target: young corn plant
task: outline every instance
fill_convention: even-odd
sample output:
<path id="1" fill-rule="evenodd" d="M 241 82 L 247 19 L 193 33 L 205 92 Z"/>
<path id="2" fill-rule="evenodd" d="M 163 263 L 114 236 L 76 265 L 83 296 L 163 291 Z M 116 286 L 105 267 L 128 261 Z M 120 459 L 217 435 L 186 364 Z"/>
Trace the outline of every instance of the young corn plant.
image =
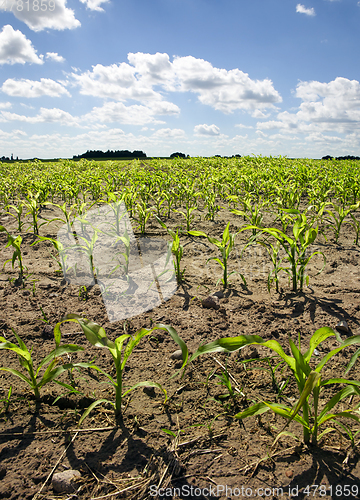
<path id="1" fill-rule="evenodd" d="M 276 291 L 279 294 L 279 273 L 285 269 L 281 265 L 283 258 L 279 257 L 280 246 L 280 242 L 276 241 L 273 245 L 269 240 L 260 240 L 256 242 L 264 247 L 268 253 L 273 267 L 268 276 L 267 283 L 268 292 L 271 293 L 271 286 L 273 282 L 275 283 Z"/>
<path id="2" fill-rule="evenodd" d="M 32 225 L 34 234 L 39 235 L 39 228 L 48 223 L 50 221 L 45 221 L 39 224 L 38 218 L 40 210 L 41 205 L 39 200 L 40 192 L 37 192 L 34 196 L 34 194 L 29 192 L 26 198 L 25 204 L 29 210 L 26 215 L 31 215 L 33 220 Z"/>
<path id="3" fill-rule="evenodd" d="M 261 337 L 256 335 L 245 335 L 229 338 L 222 338 L 208 344 L 201 345 L 188 360 L 188 364 L 202 354 L 217 352 L 230 353 L 238 350 L 248 345 L 257 345 L 269 348 L 277 354 L 289 367 L 295 379 L 298 389 L 298 398 L 293 407 L 271 401 L 260 401 L 234 416 L 240 420 L 271 411 L 285 418 L 287 423 L 277 436 L 274 445 L 281 436 L 286 435 L 298 439 L 296 435 L 286 430 L 291 421 L 297 421 L 303 427 L 303 440 L 306 445 L 317 445 L 322 437 L 331 432 L 335 432 L 336 428 L 325 425 L 332 422 L 341 426 L 341 419 L 346 418 L 360 423 L 360 402 L 355 403 L 350 409 L 333 410 L 336 405 L 350 396 L 360 396 L 360 382 L 356 380 L 350 380 L 342 378 L 327 379 L 322 377 L 322 370 L 327 367 L 328 361 L 339 352 L 351 345 L 360 344 L 360 335 L 349 337 L 343 342 L 338 334 L 330 328 L 324 327 L 316 331 L 312 336 L 309 343 L 309 347 L 303 355 L 299 339 L 299 347 L 289 338 L 290 347 L 292 355 L 287 355 L 279 343 L 274 340 L 265 340 Z M 331 336 L 336 336 L 339 342 L 339 346 L 329 351 L 313 368 L 314 362 L 313 355 L 316 348 L 323 342 Z M 342 386 L 328 401 L 323 401 L 322 394 L 324 388 L 329 385 Z M 324 428 L 321 433 L 320 428 Z"/>
<path id="4" fill-rule="evenodd" d="M 189 202 L 186 202 L 186 211 L 184 212 L 180 210 L 175 210 L 175 212 L 180 213 L 185 218 L 186 222 L 186 230 L 190 232 L 190 228 L 191 224 L 196 217 L 192 212 L 197 209 L 197 205 L 192 207 L 190 206 Z"/>
<path id="5" fill-rule="evenodd" d="M 96 347 L 108 349 L 113 359 L 116 371 L 116 379 L 96 365 L 92 364 L 91 368 L 103 374 L 109 381 L 115 391 L 115 401 L 110 401 L 106 399 L 101 399 L 96 401 L 89 406 L 80 419 L 79 426 L 90 412 L 97 406 L 103 403 L 109 403 L 113 406 L 115 413 L 115 417 L 120 421 L 122 417 L 122 404 L 123 398 L 136 388 L 147 386 L 158 388 L 165 394 L 165 403 L 167 399 L 167 392 L 159 383 L 151 381 L 142 381 L 125 390 L 123 386 L 123 375 L 126 364 L 134 349 L 145 336 L 151 335 L 153 331 L 159 329 L 167 331 L 172 338 L 181 348 L 183 355 L 183 362 L 182 369 L 186 365 L 188 358 L 188 351 L 186 345 L 172 327 L 160 324 L 154 325 L 151 329 L 141 328 L 132 336 L 126 333 L 119 336 L 115 341 L 111 341 L 106 335 L 104 328 L 97 324 L 87 319 L 75 314 L 68 314 L 64 321 L 69 321 L 78 322 L 89 342 Z M 60 328 L 56 332 L 58 343 L 60 340 Z"/>
<path id="6" fill-rule="evenodd" d="M 88 368 L 92 365 L 88 363 L 65 364 L 59 365 L 62 356 L 69 353 L 82 352 L 85 348 L 71 344 L 65 344 L 61 346 L 56 343 L 56 348 L 51 351 L 48 355 L 44 357 L 35 370 L 32 357 L 32 348 L 30 352 L 25 344 L 12 328 L 14 335 L 18 344 L 10 342 L 5 338 L 0 336 L 0 350 L 10 350 L 16 353 L 20 364 L 24 371 L 24 373 L 15 369 L 6 367 L 0 367 L 0 370 L 8 372 L 16 376 L 26 383 L 34 393 L 36 400 L 40 399 L 40 390 L 44 385 L 53 381 L 66 388 L 71 390 L 73 388 L 62 382 L 56 380 L 62 373 L 76 366 Z M 41 377 L 40 370 L 48 365 Z"/>
<path id="7" fill-rule="evenodd" d="M 303 291 L 304 282 L 309 283 L 309 276 L 305 274 L 306 267 L 312 258 L 319 253 L 323 258 L 323 265 L 317 275 L 321 273 L 326 264 L 326 258 L 322 251 L 316 251 L 309 255 L 307 251 L 310 245 L 314 243 L 318 233 L 318 227 L 311 227 L 308 222 L 306 215 L 298 212 L 298 217 L 293 226 L 293 239 L 282 231 L 275 228 L 257 228 L 260 232 L 269 234 L 278 242 L 285 252 L 283 259 L 288 261 L 290 265 L 282 268 L 289 276 L 292 283 L 292 292 Z M 254 228 L 254 226 L 247 226 L 238 232 Z"/>
<path id="8" fill-rule="evenodd" d="M 0 226 L 0 232 L 7 232 L 8 241 L 5 247 L 6 249 L 10 246 L 14 247 L 14 251 L 11 259 L 6 260 L 3 266 L 3 269 L 7 263 L 11 261 L 12 263 L 12 267 L 14 270 L 15 262 L 17 261 L 19 269 L 19 277 L 15 281 L 15 285 L 20 285 L 22 284 L 25 288 L 25 282 L 32 274 L 26 275 L 28 268 L 24 265 L 22 257 L 21 248 L 22 239 L 20 235 L 16 237 L 12 236 L 3 226 Z"/>
<path id="9" fill-rule="evenodd" d="M 252 231 L 254 236 L 259 232 L 256 228 L 262 226 L 263 215 L 258 204 L 254 208 L 251 201 L 251 197 L 247 197 L 242 201 L 243 207 L 244 205 L 244 210 L 240 210 L 234 209 L 230 210 L 233 214 L 243 216 L 245 222 L 247 220 L 249 224 L 253 225 L 254 227 Z"/>
<path id="10" fill-rule="evenodd" d="M 134 217 L 135 219 L 138 223 L 138 227 L 140 230 L 141 234 L 144 234 L 146 230 L 146 225 L 148 221 L 152 216 L 153 215 L 153 211 L 152 207 L 147 207 L 145 202 L 143 200 L 141 203 L 137 203 L 136 205 L 137 217 Z"/>
<path id="11" fill-rule="evenodd" d="M 9 211 L 5 212 L 6 214 L 10 215 L 16 219 L 17 220 L 18 228 L 18 232 L 22 233 L 22 229 L 25 224 L 26 223 L 22 221 L 22 216 L 24 207 L 24 203 L 20 201 L 19 201 L 17 206 L 13 205 L 9 205 L 8 208 L 12 208 L 15 212 L 15 215 Z"/>
<path id="12" fill-rule="evenodd" d="M 342 205 L 338 205 L 331 203 L 333 210 L 328 209 L 324 210 L 331 216 L 332 222 L 326 226 L 330 228 L 334 231 L 335 243 L 338 243 L 341 228 L 344 221 L 347 216 L 358 209 L 360 205 L 360 201 L 356 204 L 351 206 L 346 209 Z"/>
<path id="13" fill-rule="evenodd" d="M 223 233 L 221 240 L 209 236 L 205 233 L 201 231 L 189 231 L 188 234 L 193 236 L 197 236 L 206 237 L 210 243 L 214 244 L 221 252 L 222 261 L 217 257 L 212 257 L 206 260 L 207 264 L 211 259 L 219 263 L 223 271 L 223 277 L 217 281 L 216 285 L 221 281 L 225 289 L 228 287 L 228 281 L 229 277 L 238 272 L 234 271 L 229 273 L 228 266 L 228 261 L 231 250 L 234 248 L 235 242 L 236 233 L 234 234 L 229 232 L 230 221 L 226 227 Z M 244 276 L 240 273 L 239 273 L 245 285 L 246 287 L 246 281 Z"/>
<path id="14" fill-rule="evenodd" d="M 357 219 L 354 215 L 355 214 L 350 213 L 350 216 L 352 220 L 350 223 L 354 229 L 355 230 L 355 234 L 354 245 L 358 246 L 359 244 L 360 223 L 360 220 Z"/>
<path id="15" fill-rule="evenodd" d="M 38 236 L 38 240 L 37 240 L 29 246 L 33 246 L 41 241 L 50 241 L 54 248 L 57 253 L 58 257 L 54 257 L 50 252 L 52 258 L 54 259 L 59 267 L 55 272 L 63 272 L 65 281 L 67 277 L 67 271 L 69 271 L 69 267 L 65 264 L 68 256 L 66 249 L 61 242 L 52 238 L 48 237 Z"/>
<path id="16" fill-rule="evenodd" d="M 180 265 L 181 260 L 183 255 L 183 247 L 180 243 L 180 239 L 178 233 L 180 229 L 177 229 L 176 233 L 170 229 L 155 215 L 155 217 L 159 223 L 163 228 L 167 230 L 168 234 L 172 237 L 173 241 L 168 244 L 168 254 L 166 260 L 166 266 L 169 261 L 172 253 L 175 257 L 174 264 L 174 269 L 177 281 L 179 285 L 183 280 L 185 269 L 181 270 Z"/>

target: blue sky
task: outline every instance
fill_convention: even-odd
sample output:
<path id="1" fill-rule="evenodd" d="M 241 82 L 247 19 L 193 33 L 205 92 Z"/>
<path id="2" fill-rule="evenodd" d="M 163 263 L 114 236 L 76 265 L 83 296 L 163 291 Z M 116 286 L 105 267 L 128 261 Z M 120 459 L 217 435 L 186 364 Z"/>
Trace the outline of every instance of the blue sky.
<path id="1" fill-rule="evenodd" d="M 30 158 L 72 157 L 89 149 L 143 150 L 148 156 L 167 156 L 178 150 L 192 156 L 230 155 L 266 155 L 319 158 L 325 155 L 360 155 L 360 71 L 359 60 L 360 38 L 360 1 L 354 0 L 263 0 L 0 0 L 0 155 Z"/>

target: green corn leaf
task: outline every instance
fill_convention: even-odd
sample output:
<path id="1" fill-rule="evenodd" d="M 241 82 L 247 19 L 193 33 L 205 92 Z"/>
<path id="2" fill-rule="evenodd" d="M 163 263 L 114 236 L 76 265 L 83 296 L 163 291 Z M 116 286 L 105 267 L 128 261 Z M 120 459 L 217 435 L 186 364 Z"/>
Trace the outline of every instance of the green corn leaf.
<path id="1" fill-rule="evenodd" d="M 296 440 L 296 441 L 300 441 L 300 440 L 296 435 L 289 431 L 283 430 L 277 435 L 271 447 L 274 448 L 276 444 L 281 437 L 286 436 L 290 437 Z"/>
<path id="2" fill-rule="evenodd" d="M 90 343 L 96 347 L 106 347 L 111 350 L 115 351 L 115 343 L 109 340 L 106 335 L 104 328 L 97 324 L 76 314 L 67 314 L 65 320 L 73 321 L 77 321 L 80 325 L 86 337 Z"/>
<path id="3" fill-rule="evenodd" d="M 269 406 L 267 405 L 263 402 L 258 402 L 260 403 L 255 404 L 243 411 L 235 415 L 234 418 L 241 420 L 255 415 L 260 415 L 270 410 Z"/>
<path id="4" fill-rule="evenodd" d="M 317 366 L 315 370 L 315 371 L 320 372 L 323 367 L 327 362 L 330 359 L 336 354 L 349 345 L 358 344 L 360 343 L 360 335 L 356 335 L 348 338 L 338 347 L 330 351 L 321 361 Z"/>
<path id="5" fill-rule="evenodd" d="M 31 387 L 33 386 L 32 381 L 23 374 L 17 370 L 11 368 L 1 367 L 0 366 L 0 370 L 5 371 L 17 376 L 18 377 L 22 380 L 29 384 Z"/>
<path id="6" fill-rule="evenodd" d="M 332 408 L 340 401 L 345 398 L 351 395 L 360 395 L 360 390 L 352 385 L 345 387 L 338 392 L 328 401 L 318 417 L 318 425 L 322 424 L 328 419 L 327 415 Z"/>
<path id="7" fill-rule="evenodd" d="M 133 390 L 139 387 L 152 387 L 160 389 L 164 394 L 165 396 L 164 404 L 166 403 L 167 399 L 167 391 L 158 383 L 151 381 L 142 381 L 137 383 L 130 388 L 124 392 L 122 396 L 124 397 Z"/>
<path id="8" fill-rule="evenodd" d="M 91 404 L 85 411 L 81 417 L 78 424 L 79 428 L 80 426 L 84 420 L 95 407 L 103 403 L 109 403 L 114 406 L 114 403 L 106 399 L 99 399 Z"/>
<path id="9" fill-rule="evenodd" d="M 291 420 L 295 419 L 301 407 L 303 407 L 307 402 L 307 400 L 312 391 L 319 382 L 321 375 L 315 371 L 311 371 L 307 378 L 306 382 L 302 391 L 298 402 L 292 412 L 288 424 L 289 424 Z"/>
<path id="10" fill-rule="evenodd" d="M 90 363 L 70 363 L 61 365 L 54 369 L 52 369 L 55 363 L 51 363 L 48 368 L 45 372 L 41 380 L 38 385 L 39 389 L 48 383 L 56 379 L 63 373 L 76 367 L 89 368 L 93 368 L 93 365 Z"/>
<path id="11" fill-rule="evenodd" d="M 0 344 L 0 349 L 6 349 L 10 350 L 14 352 L 20 357 L 24 359 L 28 362 L 32 361 L 31 360 L 31 356 L 28 350 L 21 349 L 21 348 L 10 342 L 6 341 L 1 343 Z"/>
<path id="12" fill-rule="evenodd" d="M 352 410 L 347 410 L 345 411 L 333 414 L 328 414 L 321 420 L 321 424 L 331 420 L 335 420 L 340 417 L 347 418 L 348 418 L 357 422 L 358 423 L 360 423 L 360 412 L 356 413 Z"/>
<path id="13" fill-rule="evenodd" d="M 360 354 L 360 349 L 358 349 L 353 355 L 351 358 L 349 363 L 344 373 L 345 376 L 351 369 L 355 363 Z"/>
<path id="14" fill-rule="evenodd" d="M 298 416 L 298 412 L 294 413 L 294 411 L 290 408 L 289 408 L 284 405 L 277 403 L 273 403 L 265 402 L 266 405 L 275 413 L 287 419 L 288 421 L 285 426 L 283 430 L 287 427 L 292 420 L 294 420 L 301 424 L 304 428 L 309 429 L 309 426 L 307 422 L 299 415 Z"/>

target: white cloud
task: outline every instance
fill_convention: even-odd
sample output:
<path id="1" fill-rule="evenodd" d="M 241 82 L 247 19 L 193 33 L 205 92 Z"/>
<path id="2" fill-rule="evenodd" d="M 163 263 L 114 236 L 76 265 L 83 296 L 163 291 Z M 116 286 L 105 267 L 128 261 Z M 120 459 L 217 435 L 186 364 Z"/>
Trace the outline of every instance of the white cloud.
<path id="1" fill-rule="evenodd" d="M 307 82 L 300 82 L 297 86 L 295 96 L 303 100 L 296 113 L 291 113 L 287 111 L 278 114 L 276 120 L 256 124 L 259 130 L 281 129 L 289 133 L 295 132 L 314 133 L 322 133 L 328 131 L 334 131 L 341 133 L 349 134 L 355 129 L 360 130 L 360 83 L 356 80 L 350 80 L 342 77 L 338 77 L 329 83 L 315 81 Z"/>
<path id="2" fill-rule="evenodd" d="M 130 99 L 137 100 L 141 102 L 162 101 L 164 92 L 193 92 L 197 94 L 200 102 L 224 113 L 230 113 L 239 109 L 253 112 L 267 108 L 274 109 L 274 104 L 282 101 L 280 94 L 275 90 L 270 79 L 258 80 L 253 80 L 239 69 L 227 70 L 213 67 L 210 62 L 190 56 L 182 57 L 175 57 L 171 63 L 167 54 L 128 53 L 129 64 L 125 62 L 108 66 L 99 65 L 93 66 L 91 71 L 71 73 L 73 80 L 79 87 L 82 94 L 123 101 Z"/>
<path id="3" fill-rule="evenodd" d="M 9 112 L 5 111 L 0 112 L 0 121 L 6 122 L 11 121 L 18 121 L 28 123 L 57 123 L 63 125 L 74 126 L 78 126 L 78 120 L 69 113 L 63 110 L 56 108 L 49 109 L 47 108 L 40 108 L 39 113 L 35 116 L 27 116 Z"/>
<path id="4" fill-rule="evenodd" d="M 162 121 L 156 120 L 154 116 L 161 115 L 177 115 L 180 110 L 176 105 L 165 101 L 151 103 L 150 101 L 147 105 L 133 105 L 127 106 L 121 102 L 106 102 L 103 106 L 93 108 L 93 110 L 82 117 L 85 122 L 92 121 L 90 122 L 110 123 L 117 122 L 125 124 L 140 125 L 144 125 L 150 123 L 165 123 Z"/>
<path id="5" fill-rule="evenodd" d="M 79 27 L 82 24 L 75 18 L 73 10 L 66 7 L 67 0 L 43 0 L 42 3 L 43 9 L 35 10 L 34 6 L 34 2 L 30 0 L 30 4 L 31 8 L 26 8 L 26 1 L 21 2 L 24 8 L 21 10 L 17 10 L 17 3 L 12 0 L 8 0 L 0 3 L 0 10 L 6 11 L 10 11 L 14 14 L 16 18 L 25 23 L 28 27 L 34 31 L 40 31 L 46 29 L 53 29 L 58 30 L 71 29 Z"/>
<path id="6" fill-rule="evenodd" d="M 55 52 L 47 52 L 45 58 L 48 59 L 52 60 L 56 62 L 64 62 L 65 60 L 65 58 L 57 53 Z"/>
<path id="7" fill-rule="evenodd" d="M 23 64 L 27 63 L 43 64 L 43 56 L 39 57 L 30 40 L 19 30 L 14 30 L 11 25 L 5 25 L 0 34 L 0 64 L 14 64 L 18 63 Z"/>
<path id="8" fill-rule="evenodd" d="M 274 88 L 270 79 L 261 80 L 252 80 L 247 73 L 244 73 L 238 69 L 226 70 L 213 67 L 210 62 L 190 56 L 184 57 L 175 57 L 173 65 L 179 84 L 179 90 L 184 91 L 190 91 L 198 94 L 200 102 L 210 106 L 227 114 L 239 109 L 250 111 L 256 109 L 273 108 L 274 104 L 283 101 L 280 95 Z"/>
<path id="9" fill-rule="evenodd" d="M 254 126 L 250 126 L 242 124 L 235 124 L 235 127 L 243 129 L 245 128 L 252 129 L 253 127 Z"/>
<path id="10" fill-rule="evenodd" d="M 8 95 L 13 96 L 32 98 L 36 97 L 40 97 L 45 95 L 53 97 L 58 97 L 62 95 L 71 96 L 64 86 L 50 79 L 45 78 L 41 78 L 40 81 L 34 81 L 27 79 L 16 80 L 14 79 L 7 79 L 2 86 L 1 90 Z"/>
<path id="11" fill-rule="evenodd" d="M 220 129 L 214 124 L 210 125 L 204 124 L 200 124 L 194 127 L 194 131 L 195 135 L 205 135 L 216 136 L 220 135 Z"/>
<path id="12" fill-rule="evenodd" d="M 297 4 L 296 7 L 296 12 L 299 13 L 305 14 L 309 16 L 316 16 L 314 8 L 307 8 L 303 5 L 301 4 Z"/>
<path id="13" fill-rule="evenodd" d="M 116 100 L 123 100 L 132 99 L 141 101 L 155 99 L 161 99 L 161 95 L 157 93 L 148 85 L 144 85 L 135 75 L 135 68 L 125 63 L 120 63 L 119 65 L 113 64 L 109 66 L 105 66 L 98 64 L 93 67 L 92 71 L 87 71 L 81 74 L 72 73 L 72 77 L 80 87 L 80 94 L 89 95 L 104 98 L 110 98 Z"/>
<path id="14" fill-rule="evenodd" d="M 101 6 L 102 3 L 107 3 L 110 1 L 108 0 L 79 0 L 83 3 L 86 4 L 86 7 L 91 10 L 100 11 L 104 11 L 104 10 Z"/>
<path id="15" fill-rule="evenodd" d="M 186 137 L 186 134 L 184 130 L 180 129 L 161 128 L 163 129 L 159 129 L 153 133 L 152 137 L 161 138 L 182 138 Z"/>
<path id="16" fill-rule="evenodd" d="M 6 109 L 11 108 L 12 104 L 9 102 L 0 102 L 0 109 Z"/>

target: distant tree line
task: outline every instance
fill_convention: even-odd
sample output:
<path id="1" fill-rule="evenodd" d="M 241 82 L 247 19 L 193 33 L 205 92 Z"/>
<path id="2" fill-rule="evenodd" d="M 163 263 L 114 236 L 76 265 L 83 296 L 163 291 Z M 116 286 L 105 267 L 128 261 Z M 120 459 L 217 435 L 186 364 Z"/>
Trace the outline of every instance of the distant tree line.
<path id="1" fill-rule="evenodd" d="M 349 155 L 336 157 L 335 158 L 329 155 L 325 155 L 327 156 L 322 157 L 322 160 L 334 160 L 332 159 L 339 160 L 360 160 L 360 157 L 358 156 L 353 156 Z"/>
<path id="2" fill-rule="evenodd" d="M 135 151 L 131 152 L 127 150 L 108 151 L 104 152 L 100 150 L 87 150 L 87 152 L 80 155 L 74 155 L 72 159 L 79 159 L 83 158 L 87 159 L 102 158 L 146 158 L 146 154 L 142 151 Z"/>

